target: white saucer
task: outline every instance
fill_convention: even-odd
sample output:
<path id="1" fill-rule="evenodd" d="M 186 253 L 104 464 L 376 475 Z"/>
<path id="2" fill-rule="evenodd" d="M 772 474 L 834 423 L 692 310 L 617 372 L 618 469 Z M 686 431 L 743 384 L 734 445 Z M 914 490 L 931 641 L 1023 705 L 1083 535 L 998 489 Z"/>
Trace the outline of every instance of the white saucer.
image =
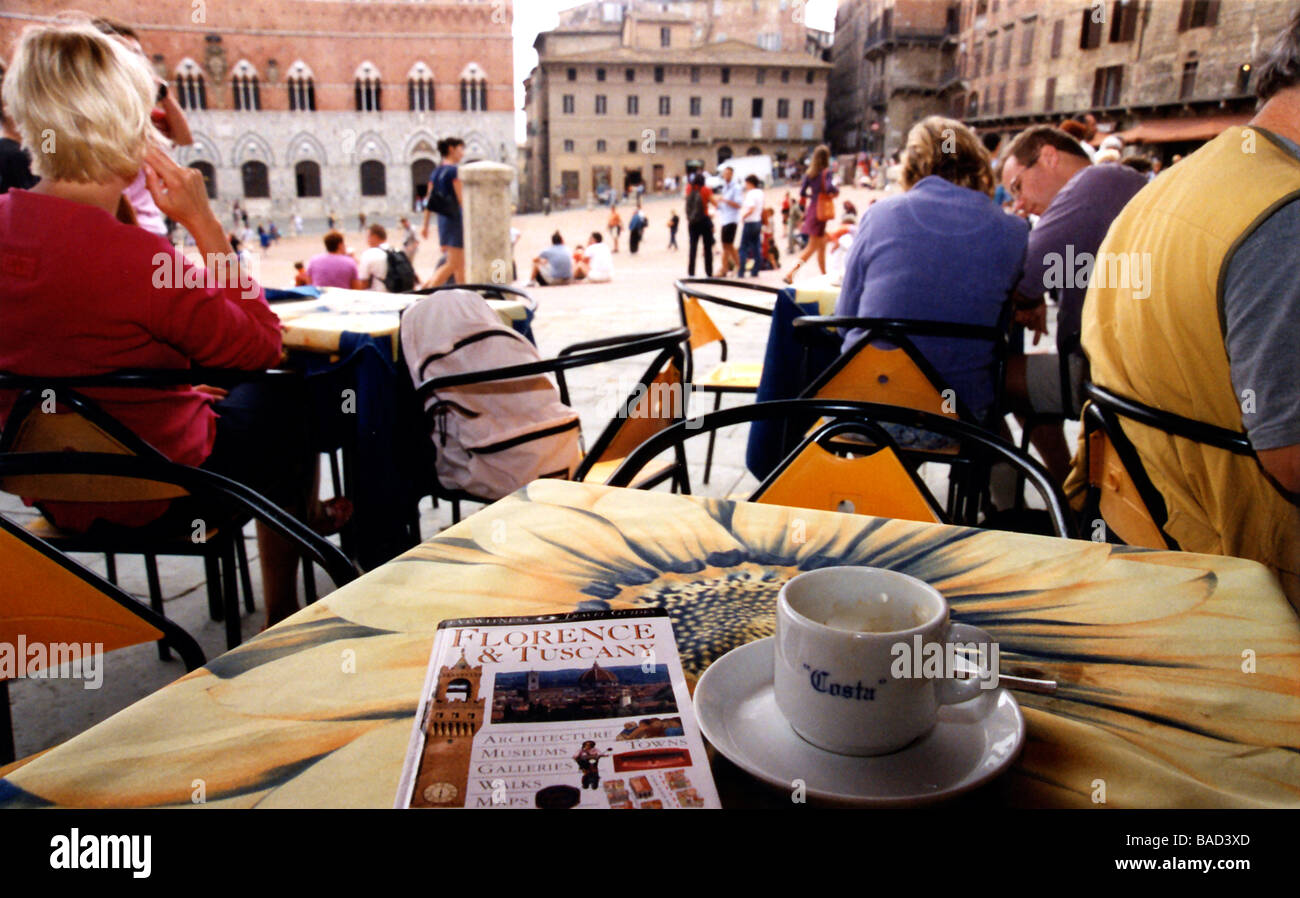
<path id="1" fill-rule="evenodd" d="M 892 754 L 870 757 L 854 757 L 823 751 L 800 738 L 777 709 L 774 690 L 774 639 L 766 638 L 737 648 L 711 664 L 697 683 L 693 700 L 701 730 L 712 745 L 734 764 L 761 780 L 783 790 L 792 790 L 794 781 L 803 780 L 809 800 L 874 807 L 907 806 L 932 803 L 969 791 L 998 775 L 1017 757 L 1025 739 L 1025 722 L 1017 702 L 1005 688 L 992 689 L 965 703 L 941 707 L 935 729 L 915 742 Z"/>

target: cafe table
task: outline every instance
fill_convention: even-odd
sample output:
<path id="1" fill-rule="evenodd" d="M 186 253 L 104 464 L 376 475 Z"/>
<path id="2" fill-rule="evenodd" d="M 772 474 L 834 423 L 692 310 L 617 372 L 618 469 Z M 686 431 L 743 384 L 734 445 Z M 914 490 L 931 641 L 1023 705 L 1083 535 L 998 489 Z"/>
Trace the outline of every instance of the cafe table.
<path id="1" fill-rule="evenodd" d="M 286 349 L 329 354 L 338 353 L 342 334 L 348 332 L 368 335 L 377 339 L 388 337 L 395 353 L 401 312 L 423 296 L 414 294 L 391 294 L 383 292 L 324 287 L 319 298 L 277 303 L 272 307 L 282 323 L 282 340 Z M 486 299 L 487 303 L 497 312 L 503 322 L 528 336 L 524 330 L 528 325 L 528 308 L 524 300 L 513 299 Z"/>
<path id="2" fill-rule="evenodd" d="M 1246 560 L 640 491 L 541 479 L 472 516 L 1 779 L 0 806 L 188 806 L 201 782 L 207 807 L 392 806 L 436 626 L 447 618 L 662 606 L 670 612 L 688 680 L 736 646 L 771 635 L 777 591 L 788 578 L 804 570 L 838 564 L 885 566 L 931 582 L 946 596 L 957 619 L 986 629 L 1000 644 L 1002 670 L 1059 681 L 1056 695 L 1017 693 L 1028 728 L 1023 753 L 1006 774 L 971 797 L 994 805 L 1094 807 L 1104 782 L 1104 807 L 1255 807 L 1300 805 L 1300 624 L 1269 571 Z M 724 804 L 744 804 L 768 788 L 715 759 Z"/>

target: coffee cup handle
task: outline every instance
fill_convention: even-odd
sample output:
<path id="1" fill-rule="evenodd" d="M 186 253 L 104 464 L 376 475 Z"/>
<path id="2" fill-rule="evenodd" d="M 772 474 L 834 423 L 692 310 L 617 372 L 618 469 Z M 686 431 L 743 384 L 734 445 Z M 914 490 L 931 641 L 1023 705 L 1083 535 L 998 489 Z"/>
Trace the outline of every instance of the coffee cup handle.
<path id="1" fill-rule="evenodd" d="M 992 673 L 993 685 L 986 685 L 987 680 L 977 677 L 962 679 L 954 679 L 944 678 L 938 682 L 938 699 L 941 704 L 956 704 L 974 699 L 986 691 L 997 688 L 998 673 L 995 669 Z M 959 622 L 951 622 L 944 644 L 959 643 L 977 643 L 987 647 L 995 642 L 988 633 L 979 628 Z"/>

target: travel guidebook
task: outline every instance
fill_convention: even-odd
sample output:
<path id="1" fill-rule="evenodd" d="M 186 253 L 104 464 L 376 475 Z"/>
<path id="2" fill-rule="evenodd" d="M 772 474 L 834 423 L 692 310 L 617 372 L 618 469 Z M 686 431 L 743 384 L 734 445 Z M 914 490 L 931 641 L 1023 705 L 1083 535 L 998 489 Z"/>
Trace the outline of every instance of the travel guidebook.
<path id="1" fill-rule="evenodd" d="M 659 608 L 533 616 L 445 620 L 439 625 L 395 805 L 416 808 L 592 808 L 643 809 L 720 807 L 667 613 Z"/>

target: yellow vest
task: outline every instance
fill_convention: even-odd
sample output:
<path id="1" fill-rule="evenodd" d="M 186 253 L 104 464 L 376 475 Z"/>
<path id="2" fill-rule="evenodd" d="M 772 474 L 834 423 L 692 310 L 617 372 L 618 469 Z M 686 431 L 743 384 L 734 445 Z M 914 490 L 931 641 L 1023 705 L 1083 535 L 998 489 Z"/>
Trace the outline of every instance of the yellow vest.
<path id="1" fill-rule="evenodd" d="M 1242 402 L 1232 387 L 1224 335 L 1223 292 L 1228 262 L 1238 245 L 1281 204 L 1300 195 L 1300 162 L 1260 129 L 1234 127 L 1152 181 L 1117 216 L 1100 248 L 1082 316 L 1082 342 L 1095 383 L 1156 408 L 1242 433 Z M 1168 507 L 1166 531 L 1185 551 L 1236 556 L 1258 560 L 1276 571 L 1292 604 L 1300 611 L 1300 511 L 1266 480 L 1256 459 L 1201 444 L 1123 419 L 1123 430 L 1138 451 L 1146 471 Z M 1118 265 L 1101 271 L 1117 253 L 1129 254 L 1129 278 Z M 1294 371 L 1297 357 L 1289 355 L 1276 361 Z"/>

